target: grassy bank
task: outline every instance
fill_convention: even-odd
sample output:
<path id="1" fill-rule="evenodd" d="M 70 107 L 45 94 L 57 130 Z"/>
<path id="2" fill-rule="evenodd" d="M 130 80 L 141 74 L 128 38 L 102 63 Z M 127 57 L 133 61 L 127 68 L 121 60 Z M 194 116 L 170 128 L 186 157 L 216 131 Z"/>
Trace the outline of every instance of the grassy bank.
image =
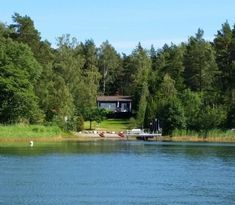
<path id="1" fill-rule="evenodd" d="M 57 126 L 53 125 L 54 126 L 33 125 L 21 124 L 16 124 L 14 125 L 0 125 L 0 142 L 6 142 L 4 143 L 13 142 L 27 142 L 30 140 L 45 142 L 54 141 L 73 140 L 84 141 L 97 140 L 97 138 L 86 136 L 76 136 L 72 134 L 66 133 Z M 164 136 L 158 139 L 160 140 L 179 141 L 204 142 L 235 142 L 235 131 L 230 130 L 226 131 L 218 130 L 210 130 L 205 137 L 205 133 L 201 133 L 192 131 L 180 130 L 175 130 L 171 136 Z M 96 128 L 96 130 L 115 131 L 115 132 L 128 130 L 130 125 L 129 120 L 109 119 L 101 122 L 100 124 L 93 122 L 93 128 Z M 89 122 L 85 122 L 85 128 L 89 130 Z"/>
<path id="2" fill-rule="evenodd" d="M 111 131 L 115 131 L 115 132 L 128 130 L 130 124 L 128 119 L 107 119 L 99 123 L 93 121 L 92 124 L 92 129 L 100 130 Z M 84 129 L 89 129 L 90 127 L 90 122 L 88 121 L 87 120 L 84 124 Z"/>
<path id="3" fill-rule="evenodd" d="M 17 124 L 13 125 L 0 125 L 0 140 L 6 139 L 4 140 L 17 139 L 24 139 L 31 138 L 29 139 L 36 138 L 47 138 L 60 137 L 66 134 L 57 126 L 50 126 L 36 125 L 20 124 Z"/>
<path id="4" fill-rule="evenodd" d="M 168 138 L 169 140 L 176 141 L 193 141 L 198 142 L 196 141 L 217 142 L 235 142 L 235 131 L 231 130 L 226 130 L 226 131 L 214 129 L 215 130 L 211 130 L 206 133 L 204 132 L 198 132 L 186 130 L 175 130 L 170 138 L 169 136 Z"/>

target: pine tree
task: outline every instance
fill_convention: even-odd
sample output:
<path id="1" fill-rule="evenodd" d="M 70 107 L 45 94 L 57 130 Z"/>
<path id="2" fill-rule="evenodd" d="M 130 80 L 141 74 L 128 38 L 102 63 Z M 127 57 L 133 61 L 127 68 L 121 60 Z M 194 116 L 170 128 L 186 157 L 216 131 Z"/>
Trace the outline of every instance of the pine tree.
<path id="1" fill-rule="evenodd" d="M 184 57 L 184 63 L 185 69 L 184 73 L 185 81 L 186 85 L 194 91 L 210 91 L 214 89 L 215 83 L 215 76 L 218 75 L 218 68 L 215 59 L 215 53 L 213 48 L 210 43 L 205 41 L 203 38 L 203 34 L 204 32 L 200 29 L 199 29 L 195 37 L 190 37 L 189 40 L 188 44 L 186 47 L 186 49 Z"/>

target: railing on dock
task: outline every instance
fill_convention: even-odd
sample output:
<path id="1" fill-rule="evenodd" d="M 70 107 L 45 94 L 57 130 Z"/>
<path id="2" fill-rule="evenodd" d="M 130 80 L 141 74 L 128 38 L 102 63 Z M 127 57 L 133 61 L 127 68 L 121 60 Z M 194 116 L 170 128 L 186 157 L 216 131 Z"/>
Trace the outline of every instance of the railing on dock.
<path id="1" fill-rule="evenodd" d="M 146 140 L 146 141 L 150 139 L 156 138 L 162 136 L 161 132 L 157 132 L 153 133 L 144 132 L 144 130 L 138 129 L 134 129 L 130 130 L 127 130 L 126 134 L 127 140 L 129 136 L 130 137 L 136 137 L 136 139 L 142 140 Z"/>

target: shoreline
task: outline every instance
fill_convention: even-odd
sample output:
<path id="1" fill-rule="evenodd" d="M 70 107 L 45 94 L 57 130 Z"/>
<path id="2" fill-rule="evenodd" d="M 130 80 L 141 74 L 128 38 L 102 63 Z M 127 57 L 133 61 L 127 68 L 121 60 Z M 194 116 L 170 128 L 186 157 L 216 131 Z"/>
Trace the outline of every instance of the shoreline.
<path id="1" fill-rule="evenodd" d="M 210 142 L 227 143 L 235 143 L 235 137 L 216 137 L 218 136 L 212 137 L 208 137 L 204 138 L 206 137 L 190 136 L 164 136 L 165 140 L 167 140 L 175 142 Z"/>
<path id="2" fill-rule="evenodd" d="M 25 137 L 21 138 L 11 137 L 1 137 L 0 140 L 0 144 L 11 143 L 16 143 L 33 141 L 38 142 L 53 142 L 74 141 L 80 142 L 99 141 L 137 141 L 136 137 L 121 137 L 116 134 L 107 134 L 103 137 L 102 137 L 97 134 L 93 134 L 75 133 L 77 134 L 72 134 L 69 136 L 61 136 L 61 135 L 53 137 Z M 156 138 L 147 140 L 150 142 L 153 141 L 161 141 L 180 142 L 208 142 L 229 143 L 235 143 L 235 137 L 207 137 L 207 138 L 195 136 L 163 136 Z"/>

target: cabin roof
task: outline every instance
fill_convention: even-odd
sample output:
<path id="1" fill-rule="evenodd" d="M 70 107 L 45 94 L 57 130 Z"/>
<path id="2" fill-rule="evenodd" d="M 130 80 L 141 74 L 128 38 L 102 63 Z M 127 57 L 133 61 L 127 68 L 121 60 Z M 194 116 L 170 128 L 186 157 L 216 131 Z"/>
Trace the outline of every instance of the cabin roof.
<path id="1" fill-rule="evenodd" d="M 123 102 L 131 102 L 132 100 L 131 96 L 122 96 L 119 95 L 115 96 L 97 96 L 97 102 L 118 102 L 116 101 Z"/>

